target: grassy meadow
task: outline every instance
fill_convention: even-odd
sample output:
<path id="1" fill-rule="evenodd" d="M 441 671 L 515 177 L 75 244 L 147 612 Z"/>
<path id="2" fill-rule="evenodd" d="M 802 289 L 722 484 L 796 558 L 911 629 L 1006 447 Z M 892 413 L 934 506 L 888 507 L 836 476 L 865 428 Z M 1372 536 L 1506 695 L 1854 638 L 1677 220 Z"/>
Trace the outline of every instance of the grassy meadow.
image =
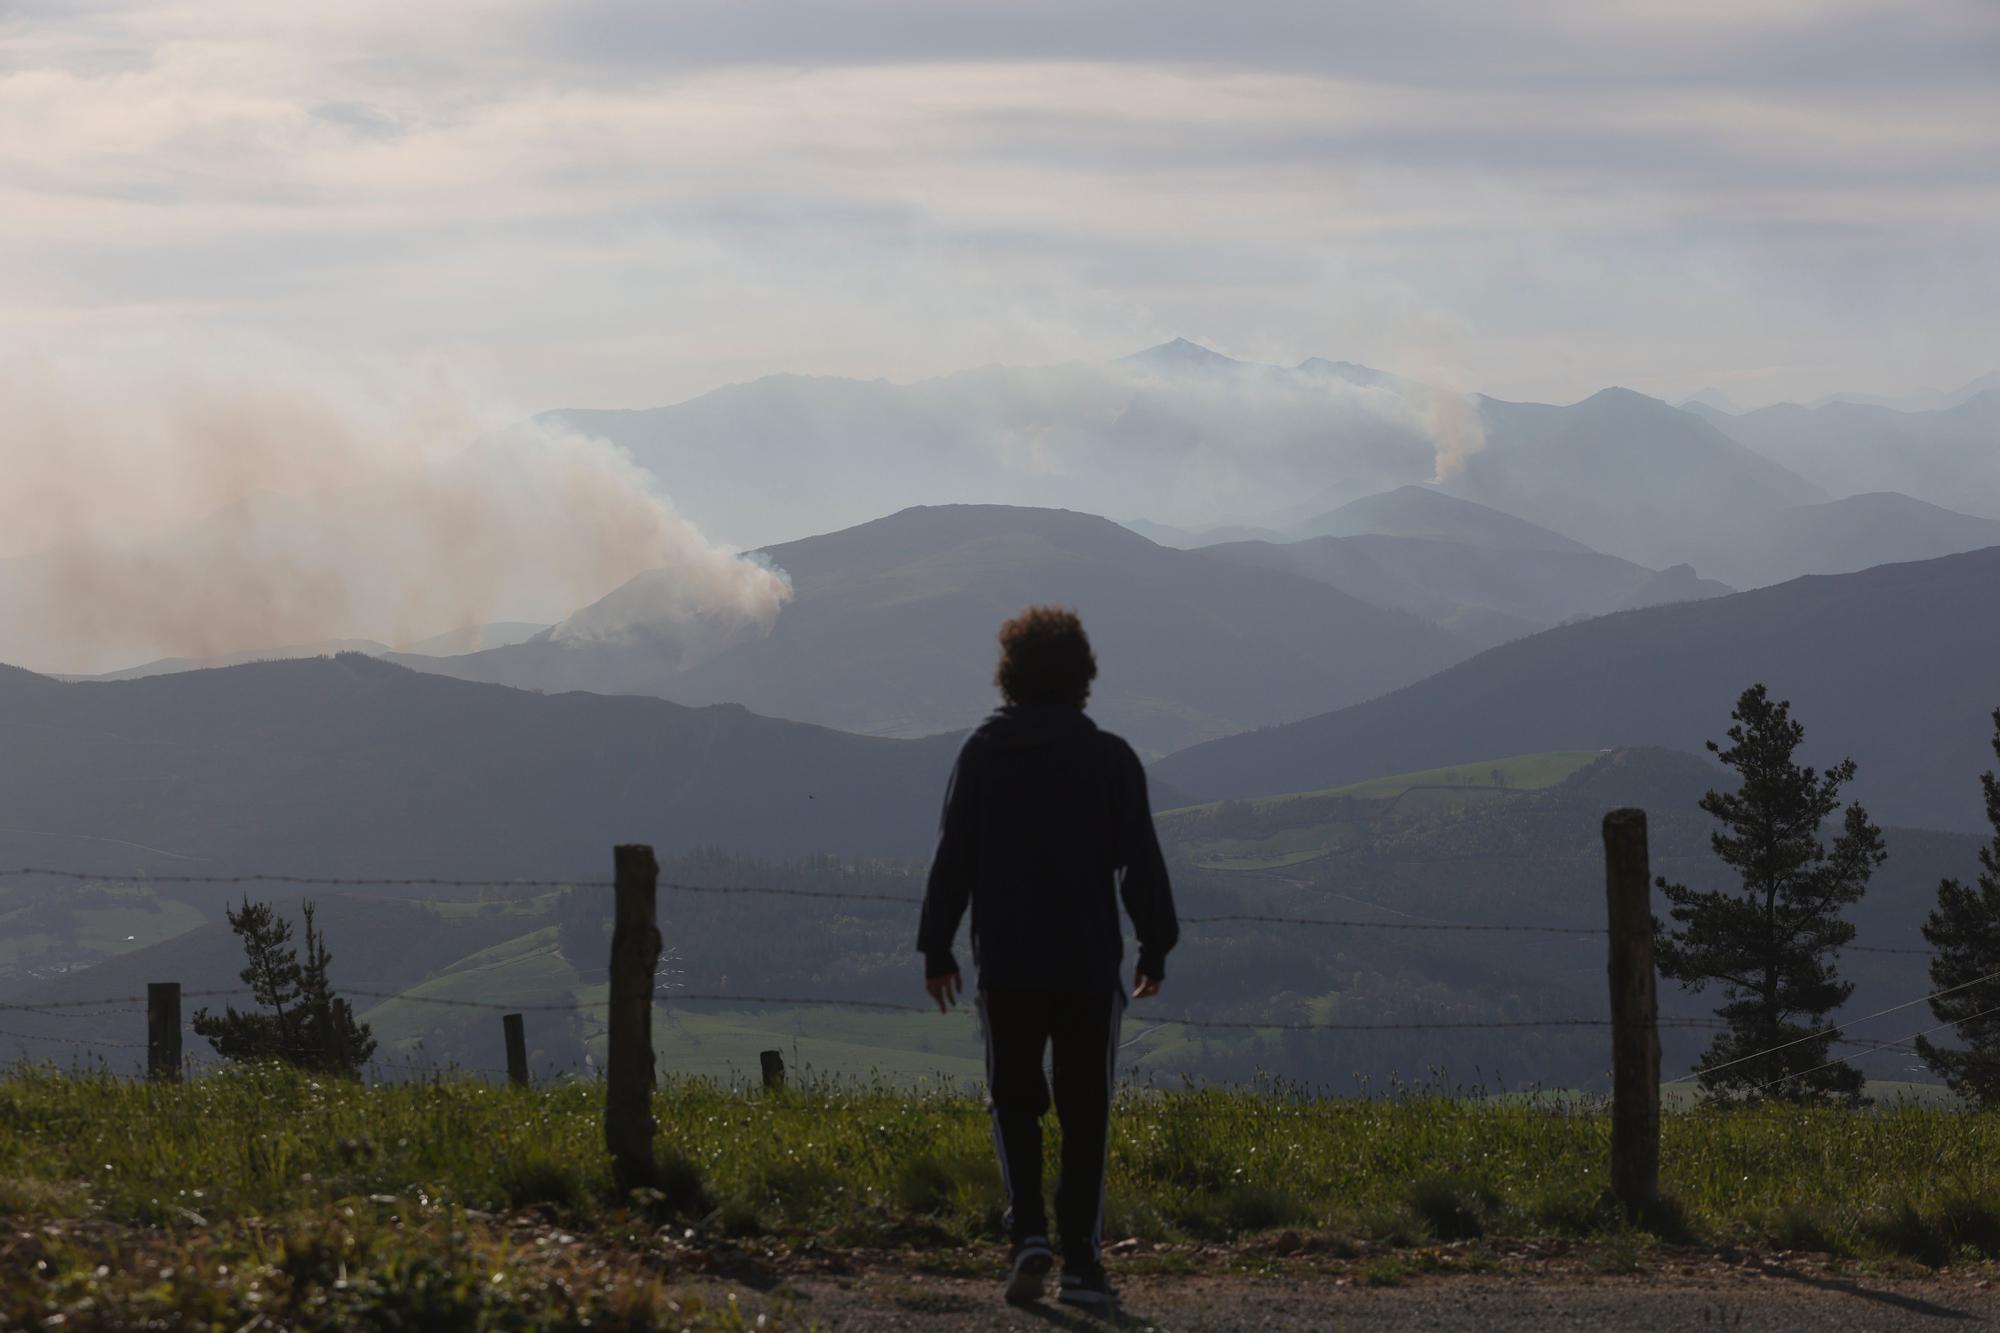
<path id="1" fill-rule="evenodd" d="M 922 1248 L 922 1264 L 993 1265 L 1002 1208 L 983 1105 L 949 1089 L 916 1094 L 889 1084 L 807 1086 L 775 1097 L 709 1080 L 676 1081 L 658 1095 L 660 1190 L 622 1199 L 613 1190 L 601 1146 L 600 1087 L 582 1082 L 521 1091 L 468 1079 L 369 1086 L 278 1071 L 235 1071 L 174 1086 L 23 1069 L 0 1081 L 0 1310 L 9 1322 L 61 1313 L 235 1327 L 262 1310 L 304 1327 L 512 1327 L 588 1317 L 600 1327 L 641 1326 L 671 1316 L 689 1326 L 732 1327 L 733 1311 L 686 1306 L 676 1282 L 716 1268 L 718 1255 L 757 1256 L 775 1271 L 837 1253 Z M 1938 1266 L 2000 1257 L 2000 1117 L 1909 1104 L 1861 1113 L 1776 1107 L 1670 1113 L 1664 1130 L 1664 1183 L 1672 1205 L 1650 1232 L 1631 1229 L 1603 1195 L 1607 1119 L 1597 1103 L 1406 1095 L 1371 1099 L 1309 1099 L 1268 1091 L 1130 1091 L 1120 1103 L 1111 1158 L 1109 1231 L 1186 1250 L 1220 1243 L 1243 1255 L 1291 1231 L 1280 1249 L 1384 1282 L 1437 1257 L 1440 1242 L 1539 1237 L 1585 1238 L 1626 1263 L 1660 1243 L 1823 1251 L 1855 1261 Z"/>
<path id="2" fill-rule="evenodd" d="M 1282 870 L 1367 845 L 1371 827 L 1383 821 L 1407 821 L 1500 805 L 1559 785 L 1601 758 L 1601 750 L 1538 753 L 1383 777 L 1341 787 L 1196 805 L 1159 813 L 1164 832 L 1195 865 L 1205 869 L 1236 872 Z"/>

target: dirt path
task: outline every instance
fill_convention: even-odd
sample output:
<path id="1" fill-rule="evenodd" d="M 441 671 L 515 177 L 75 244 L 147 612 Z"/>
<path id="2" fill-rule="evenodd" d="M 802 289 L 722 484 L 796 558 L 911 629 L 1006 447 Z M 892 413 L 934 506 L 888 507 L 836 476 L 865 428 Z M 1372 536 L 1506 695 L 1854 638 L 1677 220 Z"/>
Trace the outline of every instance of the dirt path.
<path id="1" fill-rule="evenodd" d="M 1424 1275 L 1394 1287 L 1368 1287 L 1324 1273 L 1253 1275 L 1128 1275 L 1119 1280 L 1124 1312 L 1118 1320 L 1098 1320 L 1054 1303 L 1011 1309 L 998 1300 L 999 1280 L 878 1268 L 745 1285 L 717 1279 L 691 1285 L 688 1295 L 711 1310 L 733 1296 L 752 1321 L 763 1313 L 766 1328 L 937 1330 L 1160 1329 L 1185 1333 L 1287 1330 L 1489 1329 L 1782 1330 L 1846 1333 L 1850 1330 L 1965 1329 L 2000 1326 L 2000 1289 L 1980 1274 L 1946 1274 L 1919 1279 L 1840 1276 L 1800 1263 L 1755 1261 L 1739 1265 L 1674 1265 L 1660 1271 L 1614 1276 L 1562 1271 Z"/>

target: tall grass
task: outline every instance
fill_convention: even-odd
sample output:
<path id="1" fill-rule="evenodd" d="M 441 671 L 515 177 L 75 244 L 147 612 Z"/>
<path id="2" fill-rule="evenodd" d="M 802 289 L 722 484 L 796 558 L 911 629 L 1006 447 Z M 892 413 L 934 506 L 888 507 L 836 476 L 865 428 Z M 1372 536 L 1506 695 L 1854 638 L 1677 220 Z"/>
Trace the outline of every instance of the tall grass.
<path id="1" fill-rule="evenodd" d="M 273 1069 L 235 1071 L 174 1086 L 24 1070 L 0 1080 L 0 1208 L 172 1226 L 187 1220 L 261 1214 L 363 1195 L 417 1193 L 488 1212 L 539 1204 L 582 1213 L 615 1203 L 602 1144 L 600 1087 L 586 1083 L 522 1091 L 469 1080 L 367 1086 Z M 1601 1107 L 1519 1099 L 1490 1100 L 1410 1093 L 1394 1098 L 1336 1100 L 1204 1089 L 1127 1094 L 1116 1111 L 1109 1179 L 1116 1206 L 1165 1235 L 1190 1222 L 1204 1234 L 1233 1234 L 1266 1226 L 1348 1227 L 1364 1214 L 1411 1207 L 1434 1233 L 1601 1227 L 1608 1123 Z M 837 1229 L 915 1213 L 975 1237 L 995 1226 L 999 1196 L 984 1105 L 960 1094 L 851 1084 L 810 1087 L 774 1097 L 704 1081 L 673 1082 L 655 1098 L 661 1154 L 691 1163 L 709 1200 L 767 1213 L 772 1224 Z M 2000 1116 L 1910 1105 L 1867 1113 L 1775 1107 L 1668 1114 L 1663 1130 L 1663 1182 L 1689 1227 L 1702 1236 L 1754 1239 L 1785 1216 L 1817 1218 L 1829 1235 L 1859 1237 L 1871 1221 L 2000 1199 Z M 1053 1181 L 1059 1134 L 1046 1144 Z"/>
<path id="2" fill-rule="evenodd" d="M 674 1082 L 656 1096 L 660 1156 L 681 1172 L 672 1197 L 616 1197 L 602 1146 L 601 1087 L 583 1083 L 523 1091 L 467 1080 L 370 1086 L 270 1069 L 238 1070 L 173 1086 L 24 1069 L 0 1079 L 0 1216 L 70 1223 L 80 1236 L 112 1224 L 206 1252 L 222 1237 L 281 1279 L 291 1266 L 318 1282 L 313 1236 L 355 1250 L 353 1282 L 428 1274 L 425 1300 L 492 1302 L 501 1288 L 473 1270 L 526 1261 L 503 1235 L 470 1241 L 487 1215 L 529 1213 L 613 1245 L 665 1234 L 826 1244 L 981 1243 L 998 1236 L 1002 1207 L 984 1105 L 953 1092 L 916 1093 L 866 1084 L 808 1086 L 777 1096 L 700 1081 Z M 1608 1118 L 1595 1104 L 1408 1094 L 1386 1099 L 1321 1099 L 1239 1091 L 1128 1092 L 1116 1110 L 1109 1178 L 1112 1231 L 1158 1239 L 1228 1240 L 1272 1229 L 1305 1229 L 1393 1246 L 1492 1235 L 1634 1235 L 1604 1195 Z M 1905 1257 L 1932 1265 L 2000 1253 L 2000 1115 L 1910 1105 L 1869 1113 L 1777 1107 L 1671 1113 L 1664 1122 L 1663 1179 L 1681 1232 L 1709 1242 Z M 91 1247 L 74 1245 L 51 1271 L 95 1271 Z M 265 1234 L 275 1218 L 304 1251 Z M 1050 1133 L 1048 1179 L 1055 1179 L 1059 1134 Z"/>

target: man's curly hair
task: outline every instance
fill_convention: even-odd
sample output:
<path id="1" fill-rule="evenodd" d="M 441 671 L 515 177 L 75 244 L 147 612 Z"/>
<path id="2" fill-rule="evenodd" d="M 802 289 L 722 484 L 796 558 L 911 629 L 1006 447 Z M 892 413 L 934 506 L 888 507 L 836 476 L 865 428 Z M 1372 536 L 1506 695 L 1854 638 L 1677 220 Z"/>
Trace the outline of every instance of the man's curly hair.
<path id="1" fill-rule="evenodd" d="M 1072 610 L 1050 606 L 1030 606 L 1003 624 L 998 634 L 1002 652 L 995 680 L 1008 704 L 1083 707 L 1097 673 L 1095 658 L 1079 617 Z"/>

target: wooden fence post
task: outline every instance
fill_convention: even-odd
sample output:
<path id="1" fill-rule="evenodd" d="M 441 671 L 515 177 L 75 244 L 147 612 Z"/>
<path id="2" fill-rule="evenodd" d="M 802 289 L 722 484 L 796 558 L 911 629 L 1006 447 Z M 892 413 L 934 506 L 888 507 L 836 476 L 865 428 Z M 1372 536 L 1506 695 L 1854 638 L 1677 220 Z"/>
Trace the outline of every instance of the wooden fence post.
<path id="1" fill-rule="evenodd" d="M 528 1087 L 530 1082 L 526 1048 L 523 1014 L 518 1013 L 508 1013 L 503 1015 L 503 1027 L 509 1083 L 518 1087 Z"/>
<path id="2" fill-rule="evenodd" d="M 1646 815 L 1643 810 L 1626 808 L 1612 811 L 1603 820 L 1609 933 L 1609 976 L 1612 1022 L 1613 1092 L 1610 1176 L 1613 1192 L 1631 1216 L 1647 1214 L 1659 1201 L 1660 1061 L 1655 972 L 1652 953 L 1653 925 Z"/>
<path id="3" fill-rule="evenodd" d="M 179 1081 L 182 1065 L 181 985 L 177 982 L 158 982 L 147 984 L 147 1045 L 149 1078 L 158 1081 Z"/>
<path id="4" fill-rule="evenodd" d="M 657 862 L 651 846 L 622 844 L 614 849 L 615 883 L 615 915 L 610 957 L 605 1125 L 607 1147 L 613 1158 L 614 1177 L 622 1189 L 653 1185 L 655 1175 L 652 1145 L 655 1127 L 650 1104 L 656 1085 L 651 1019 L 656 970 L 662 946 L 656 913 Z"/>
<path id="5" fill-rule="evenodd" d="M 782 1092 L 785 1085 L 785 1067 L 781 1050 L 765 1050 L 760 1053 L 763 1086 L 766 1092 Z"/>

